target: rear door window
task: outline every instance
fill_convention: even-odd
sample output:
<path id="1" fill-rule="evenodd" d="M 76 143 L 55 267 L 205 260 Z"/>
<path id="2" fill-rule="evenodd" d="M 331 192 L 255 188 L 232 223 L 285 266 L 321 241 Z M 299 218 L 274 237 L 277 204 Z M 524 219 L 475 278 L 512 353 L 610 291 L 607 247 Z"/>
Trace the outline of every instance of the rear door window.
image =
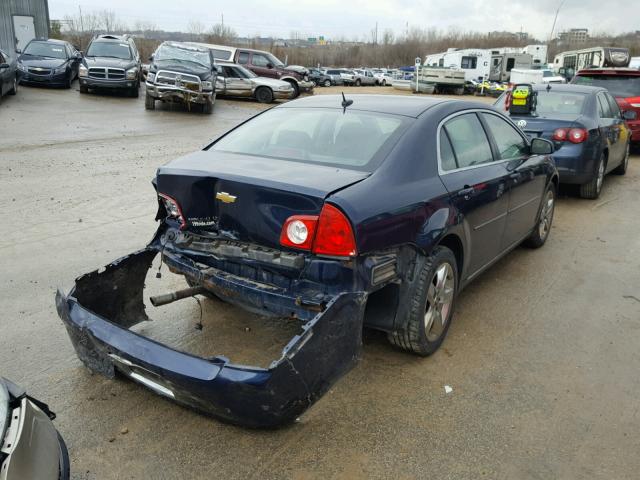
<path id="1" fill-rule="evenodd" d="M 505 120 L 495 115 L 482 113 L 482 116 L 488 126 L 498 150 L 499 158 L 504 160 L 509 159 L 519 158 L 528 154 L 529 150 L 528 144 L 512 125 Z"/>
<path id="2" fill-rule="evenodd" d="M 611 108 L 607 99 L 603 93 L 599 93 L 597 96 L 598 106 L 598 111 L 600 118 L 607 119 L 614 118 L 612 113 Z"/>
<path id="3" fill-rule="evenodd" d="M 247 52 L 240 52 L 238 56 L 238 63 L 241 64 L 247 64 L 249 60 L 249 53 Z"/>
<path id="4" fill-rule="evenodd" d="M 458 168 L 462 168 L 489 163 L 494 160 L 488 139 L 480 121 L 475 113 L 467 113 L 455 117 L 445 123 L 444 128 L 450 140 L 453 151 L 457 160 Z"/>

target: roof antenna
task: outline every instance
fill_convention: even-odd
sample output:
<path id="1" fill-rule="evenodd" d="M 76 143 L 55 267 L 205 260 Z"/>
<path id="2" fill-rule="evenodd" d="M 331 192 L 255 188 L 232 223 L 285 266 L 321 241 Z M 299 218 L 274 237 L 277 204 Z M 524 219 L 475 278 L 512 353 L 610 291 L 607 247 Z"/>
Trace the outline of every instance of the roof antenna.
<path id="1" fill-rule="evenodd" d="M 343 114 L 346 113 L 346 108 L 352 105 L 353 104 L 353 100 L 349 99 L 348 101 L 345 97 L 344 92 L 342 92 L 342 96 L 343 100 L 341 104 L 341 105 L 343 108 Z"/>

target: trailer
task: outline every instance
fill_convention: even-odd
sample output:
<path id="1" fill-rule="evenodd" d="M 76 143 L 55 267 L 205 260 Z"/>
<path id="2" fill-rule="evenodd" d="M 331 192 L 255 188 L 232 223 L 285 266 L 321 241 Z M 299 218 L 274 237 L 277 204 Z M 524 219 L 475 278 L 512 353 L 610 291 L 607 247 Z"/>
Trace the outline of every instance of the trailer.
<path id="1" fill-rule="evenodd" d="M 562 52 L 555 56 L 554 61 L 554 71 L 569 80 L 581 69 L 590 68 L 624 68 L 629 66 L 630 60 L 630 54 L 629 49 L 625 48 L 609 47 L 593 47 L 580 50 Z"/>
<path id="2" fill-rule="evenodd" d="M 481 81 L 487 79 L 490 72 L 491 50 L 481 49 L 457 49 L 453 48 L 443 52 L 426 56 L 425 61 L 425 65 L 431 67 L 435 66 L 456 69 L 460 69 L 465 71 L 465 81 Z"/>
<path id="3" fill-rule="evenodd" d="M 450 93 L 460 95 L 464 94 L 465 78 L 465 71 L 461 69 L 436 67 L 430 66 L 424 66 L 418 69 L 418 92 L 431 94 L 436 93 Z"/>
<path id="4" fill-rule="evenodd" d="M 509 82 L 512 70 L 515 68 L 522 69 L 530 69 L 533 64 L 533 57 L 531 54 L 523 53 L 492 53 L 491 68 L 489 76 L 489 80 L 495 82 Z"/>

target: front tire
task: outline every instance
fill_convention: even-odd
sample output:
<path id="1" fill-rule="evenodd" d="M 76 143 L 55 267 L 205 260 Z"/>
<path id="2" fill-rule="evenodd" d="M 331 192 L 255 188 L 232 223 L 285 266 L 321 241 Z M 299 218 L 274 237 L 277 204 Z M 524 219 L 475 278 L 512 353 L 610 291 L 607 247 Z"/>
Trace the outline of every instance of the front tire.
<path id="1" fill-rule="evenodd" d="M 87 94 L 89 90 L 87 85 L 81 85 L 80 86 L 79 90 L 81 94 Z"/>
<path id="2" fill-rule="evenodd" d="M 135 85 L 137 86 L 132 87 L 129 93 L 129 96 L 133 98 L 138 98 L 139 96 L 139 84 Z"/>
<path id="3" fill-rule="evenodd" d="M 403 331 L 392 332 L 388 334 L 388 339 L 393 345 L 421 356 L 428 356 L 435 352 L 442 343 L 447 333 L 452 320 L 458 286 L 458 272 L 456 259 L 451 249 L 438 245 L 425 260 L 418 276 L 410 286 L 409 298 L 410 306 L 406 325 Z"/>
<path id="4" fill-rule="evenodd" d="M 593 178 L 589 183 L 581 185 L 580 188 L 580 197 L 587 199 L 597 199 L 601 192 L 605 174 L 605 165 L 606 167 L 605 157 L 604 153 L 602 153 L 597 166 L 596 173 Z"/>
<path id="5" fill-rule="evenodd" d="M 622 162 L 619 166 L 614 169 L 612 173 L 619 175 L 625 175 L 628 167 L 629 158 L 630 154 L 630 142 L 627 142 L 626 150 L 625 152 L 625 156 Z"/>
<path id="6" fill-rule="evenodd" d="M 269 104 L 273 102 L 274 98 L 273 92 L 270 88 L 266 87 L 260 87 L 255 91 L 255 96 L 256 100 L 260 103 Z"/>
<path id="7" fill-rule="evenodd" d="M 539 248 L 544 245 L 549 235 L 551 228 L 554 214 L 556 193 L 554 184 L 552 183 L 548 188 L 545 193 L 538 217 L 538 219 L 534 230 L 528 238 L 522 244 L 530 248 Z"/>
<path id="8" fill-rule="evenodd" d="M 293 99 L 297 98 L 300 94 L 299 86 L 298 86 L 297 82 L 295 82 L 291 80 L 286 80 L 292 87 L 294 91 L 293 92 L 293 96 L 292 94 L 291 99 Z"/>
<path id="9" fill-rule="evenodd" d="M 202 105 L 202 109 L 203 113 L 208 115 L 212 114 L 213 110 L 213 102 L 214 101 L 211 100 L 207 101 Z"/>
<path id="10" fill-rule="evenodd" d="M 155 110 L 155 99 L 148 94 L 146 94 L 145 99 L 145 109 L 148 110 Z"/>
<path id="11" fill-rule="evenodd" d="M 331 85 L 331 80 L 327 79 L 326 79 L 323 84 L 324 87 L 330 87 Z"/>
<path id="12" fill-rule="evenodd" d="M 358 78 L 355 82 L 355 86 L 360 87 L 361 85 L 361 80 L 359 79 Z"/>

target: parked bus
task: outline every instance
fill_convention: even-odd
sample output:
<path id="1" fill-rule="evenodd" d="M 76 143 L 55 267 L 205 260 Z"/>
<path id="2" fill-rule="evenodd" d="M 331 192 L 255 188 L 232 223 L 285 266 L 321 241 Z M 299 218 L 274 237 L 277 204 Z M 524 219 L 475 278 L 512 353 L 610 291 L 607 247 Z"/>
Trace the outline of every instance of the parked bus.
<path id="1" fill-rule="evenodd" d="M 615 68 L 628 67 L 630 60 L 630 56 L 628 48 L 604 47 L 595 47 L 579 50 L 562 52 L 555 56 L 554 61 L 554 71 L 569 80 L 574 76 L 577 71 L 587 68 Z"/>

